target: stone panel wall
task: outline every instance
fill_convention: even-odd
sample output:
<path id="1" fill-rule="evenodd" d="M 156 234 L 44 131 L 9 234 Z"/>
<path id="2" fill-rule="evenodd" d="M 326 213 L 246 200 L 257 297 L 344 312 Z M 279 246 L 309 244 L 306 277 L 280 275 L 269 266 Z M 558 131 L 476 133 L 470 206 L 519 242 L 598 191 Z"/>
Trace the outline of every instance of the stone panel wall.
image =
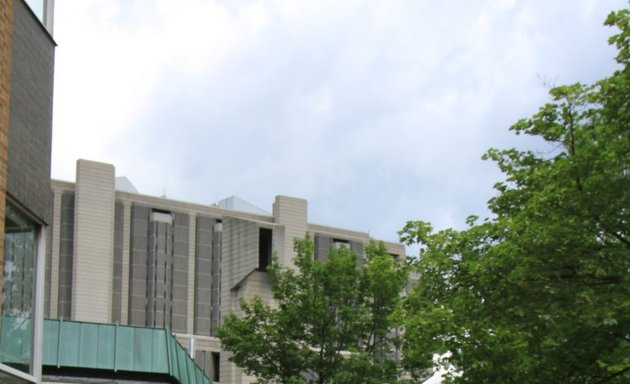
<path id="1" fill-rule="evenodd" d="M 54 58 L 55 43 L 39 21 L 23 1 L 14 1 L 12 42 L 11 87 L 9 114 L 7 186 L 7 193 L 15 199 L 39 221 L 43 223 L 48 223 L 50 200 L 50 170 L 52 123 Z"/>

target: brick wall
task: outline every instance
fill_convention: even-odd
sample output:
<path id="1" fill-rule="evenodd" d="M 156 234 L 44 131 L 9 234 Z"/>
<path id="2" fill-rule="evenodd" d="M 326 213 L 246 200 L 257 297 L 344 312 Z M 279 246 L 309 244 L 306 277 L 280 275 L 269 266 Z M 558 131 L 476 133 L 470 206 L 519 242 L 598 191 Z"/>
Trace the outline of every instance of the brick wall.
<path id="1" fill-rule="evenodd" d="M 3 262 L 4 248 L 4 227 L 5 201 L 7 174 L 9 108 L 10 102 L 11 67 L 12 35 L 13 0 L 0 0 L 0 293 L 2 290 Z"/>

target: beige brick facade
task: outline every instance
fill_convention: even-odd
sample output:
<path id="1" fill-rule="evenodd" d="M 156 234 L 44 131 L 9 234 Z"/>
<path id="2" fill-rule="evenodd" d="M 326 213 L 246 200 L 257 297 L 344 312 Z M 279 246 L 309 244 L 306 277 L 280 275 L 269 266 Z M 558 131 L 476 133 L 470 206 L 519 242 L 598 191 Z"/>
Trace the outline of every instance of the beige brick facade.
<path id="1" fill-rule="evenodd" d="M 72 314 L 73 320 L 103 323 L 111 322 L 112 281 L 113 277 L 114 213 L 114 168 L 110 165 L 83 160 L 77 162 L 77 179 L 83 181 L 77 185 L 75 196 L 74 243 L 74 255 L 81 255 L 74 259 L 73 271 Z"/>

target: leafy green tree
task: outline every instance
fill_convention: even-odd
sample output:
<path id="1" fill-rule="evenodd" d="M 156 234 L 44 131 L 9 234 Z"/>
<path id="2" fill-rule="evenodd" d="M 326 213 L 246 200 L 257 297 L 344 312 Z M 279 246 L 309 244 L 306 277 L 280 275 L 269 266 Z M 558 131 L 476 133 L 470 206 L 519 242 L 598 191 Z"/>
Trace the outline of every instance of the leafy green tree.
<path id="1" fill-rule="evenodd" d="M 232 353 L 231 360 L 250 374 L 257 376 L 261 382 L 278 383 L 395 383 L 398 372 L 397 359 L 394 352 L 400 339 L 396 330 L 400 323 L 400 295 L 407 282 L 407 265 L 393 259 L 382 243 L 370 243 L 365 247 L 367 260 L 358 259 L 356 254 L 345 247 L 331 247 L 327 261 L 315 260 L 313 240 L 308 236 L 295 242 L 296 257 L 294 261 L 296 269 L 287 268 L 274 261 L 268 271 L 272 280 L 273 304 L 265 304 L 258 298 L 240 303 L 243 315 L 227 314 L 219 333 L 223 347 Z"/>
<path id="2" fill-rule="evenodd" d="M 455 370 L 446 381 L 457 383 L 630 383 L 630 10 L 610 13 L 605 23 L 621 31 L 609 39 L 618 49 L 617 63 L 621 66 L 613 75 L 592 85 L 573 84 L 550 89 L 551 102 L 543 106 L 532 118 L 520 120 L 511 129 L 517 133 L 536 136 L 551 144 L 552 151 L 543 154 L 527 151 L 490 149 L 484 157 L 496 162 L 507 179 L 494 185 L 498 193 L 488 204 L 493 216 L 480 223 L 475 216 L 468 219 L 468 229 L 460 231 L 449 229 L 435 232 L 427 222 L 409 222 L 400 234 L 407 244 L 420 243 L 420 256 L 416 263 L 419 282 L 405 304 L 408 312 L 404 353 L 406 365 L 412 374 L 432 365 L 431 356 L 440 356 L 438 365 Z"/>

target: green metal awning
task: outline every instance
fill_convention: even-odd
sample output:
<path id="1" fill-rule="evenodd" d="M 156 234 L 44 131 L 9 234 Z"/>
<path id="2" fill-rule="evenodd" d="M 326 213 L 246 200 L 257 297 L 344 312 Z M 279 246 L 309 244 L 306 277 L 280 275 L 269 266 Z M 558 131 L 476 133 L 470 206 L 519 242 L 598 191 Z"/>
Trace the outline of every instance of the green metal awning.
<path id="1" fill-rule="evenodd" d="M 43 357 L 43 365 L 61 368 L 73 368 L 94 369 L 135 373 L 168 375 L 181 384 L 211 384 L 211 381 L 177 341 L 168 329 L 159 329 L 116 325 L 45 319 L 44 324 Z M 11 346 L 3 343 L 3 348 L 11 348 Z M 11 321 L 11 318 L 4 317 L 4 321 Z"/>

